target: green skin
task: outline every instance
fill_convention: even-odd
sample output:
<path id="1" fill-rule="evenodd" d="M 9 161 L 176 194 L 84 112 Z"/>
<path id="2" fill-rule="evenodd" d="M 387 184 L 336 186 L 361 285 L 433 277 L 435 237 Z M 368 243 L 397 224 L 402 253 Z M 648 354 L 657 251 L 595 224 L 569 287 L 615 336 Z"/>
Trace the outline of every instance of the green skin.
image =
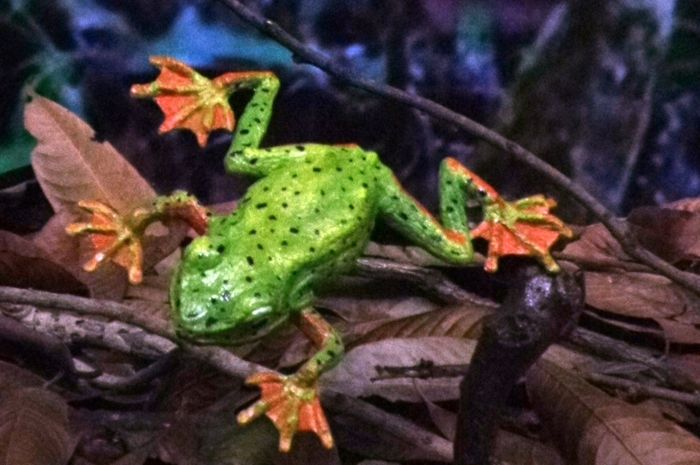
<path id="1" fill-rule="evenodd" d="M 303 312 L 313 312 L 314 290 L 324 282 L 351 269 L 367 244 L 376 218 L 382 217 L 408 238 L 441 259 L 458 264 L 471 263 L 473 254 L 465 211 L 469 195 L 480 199 L 478 188 L 465 173 L 450 169 L 444 159 L 440 170 L 441 225 L 413 198 L 403 190 L 391 170 L 380 161 L 376 153 L 362 150 L 358 147 L 309 144 L 259 148 L 270 118 L 273 101 L 279 87 L 277 77 L 267 75 L 238 85 L 254 89 L 254 93 L 241 118 L 225 163 L 227 171 L 259 177 L 231 215 L 211 217 L 207 234 L 196 239 L 187 247 L 171 287 L 171 300 L 176 323 L 181 332 L 199 341 L 232 343 L 254 339 L 291 317 L 298 319 Z M 314 377 L 336 364 L 343 351 L 342 341 L 328 324 L 323 328 L 320 351 L 299 371 Z"/>

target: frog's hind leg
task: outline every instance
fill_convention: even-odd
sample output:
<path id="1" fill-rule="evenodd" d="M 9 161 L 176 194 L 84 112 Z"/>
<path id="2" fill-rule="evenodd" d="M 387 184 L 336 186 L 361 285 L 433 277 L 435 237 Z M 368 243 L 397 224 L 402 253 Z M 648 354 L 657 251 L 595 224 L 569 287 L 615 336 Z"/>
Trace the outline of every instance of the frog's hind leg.
<path id="1" fill-rule="evenodd" d="M 470 236 L 483 238 L 490 241 L 488 255 L 485 267 L 486 271 L 496 271 L 498 258 L 504 255 L 526 255 L 536 257 L 549 271 L 557 271 L 558 267 L 549 253 L 549 249 L 560 236 L 571 236 L 571 231 L 557 218 L 548 212 L 556 202 L 543 196 L 534 196 L 511 202 L 505 201 L 492 187 L 453 158 L 446 158 L 440 165 L 440 223 L 403 189 L 389 170 L 385 168 L 384 194 L 379 209 L 399 231 L 437 257 L 454 264 L 469 264 L 473 259 L 473 250 Z M 472 202 L 482 207 L 484 220 L 470 233 L 466 209 Z"/>
<path id="2" fill-rule="evenodd" d="M 414 198 L 407 192 L 403 188 L 390 170 L 382 165 L 379 175 L 383 191 L 379 205 L 380 213 L 389 223 L 403 235 L 435 256 L 451 263 L 460 264 L 470 264 L 473 260 L 473 250 L 466 218 L 464 193 L 458 184 L 451 180 L 447 183 L 442 178 L 440 187 L 441 197 L 447 197 L 455 203 L 449 210 L 448 215 L 443 208 L 442 224 Z"/>
<path id="3" fill-rule="evenodd" d="M 466 206 L 471 200 L 479 204 L 483 212 L 483 220 L 471 233 L 473 237 L 489 240 L 488 254 L 485 265 L 486 271 L 497 271 L 498 259 L 505 255 L 522 255 L 536 257 L 551 273 L 560 270 L 549 251 L 550 247 L 557 241 L 560 236 L 571 237 L 572 233 L 562 221 L 548 212 L 557 204 L 554 200 L 541 195 L 537 195 L 510 202 L 503 199 L 490 185 L 453 158 L 447 158 L 441 163 L 440 178 L 440 207 L 442 220 L 445 225 L 452 228 L 467 227 Z"/>
<path id="4" fill-rule="evenodd" d="M 258 373 L 251 376 L 246 380 L 247 384 L 260 386 L 262 398 L 253 405 L 239 413 L 238 418 L 239 423 L 246 424 L 264 414 L 271 420 L 280 433 L 279 450 L 286 452 L 290 450 L 294 434 L 299 431 L 310 431 L 317 435 L 326 448 L 333 448 L 333 438 L 319 399 L 317 379 L 320 375 L 337 364 L 344 350 L 342 342 L 337 332 L 311 307 L 298 312 L 297 323 L 301 330 L 319 347 L 319 351 L 310 359 L 293 375 L 286 376 L 275 373 Z"/>

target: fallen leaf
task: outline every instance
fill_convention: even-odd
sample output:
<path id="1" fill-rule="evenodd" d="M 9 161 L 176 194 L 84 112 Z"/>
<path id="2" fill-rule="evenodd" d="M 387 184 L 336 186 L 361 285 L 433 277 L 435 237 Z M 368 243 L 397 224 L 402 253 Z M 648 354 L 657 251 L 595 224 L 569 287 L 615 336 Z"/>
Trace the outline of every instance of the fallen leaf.
<path id="1" fill-rule="evenodd" d="M 344 339 L 348 341 L 348 345 L 357 345 L 379 340 L 393 338 L 415 338 L 427 336 L 445 336 L 461 338 L 477 339 L 481 331 L 481 325 L 484 317 L 493 313 L 493 308 L 464 304 L 404 317 L 378 320 L 349 325 L 344 334 Z"/>
<path id="2" fill-rule="evenodd" d="M 700 211 L 693 211 L 654 207 L 639 207 L 631 211 L 627 219 L 633 229 L 634 234 L 638 238 L 642 245 L 670 263 L 676 263 L 682 260 L 700 260 Z"/>
<path id="3" fill-rule="evenodd" d="M 355 397 L 365 397 L 376 395 L 391 401 L 421 402 L 422 398 L 414 385 L 418 383 L 424 396 L 433 401 L 453 400 L 459 397 L 458 386 L 459 378 L 412 379 L 408 378 L 397 378 L 372 381 L 377 375 L 376 366 L 413 366 L 424 360 L 429 360 L 438 365 L 468 364 L 477 342 L 449 337 L 425 337 L 410 339 L 388 339 L 359 346 L 347 353 L 339 365 L 321 378 L 321 386 Z"/>
<path id="4" fill-rule="evenodd" d="M 378 373 L 376 366 L 409 367 L 417 365 L 422 361 L 429 361 L 437 365 L 465 365 L 469 363 L 476 346 L 476 340 L 448 337 L 419 337 L 386 339 L 357 346 L 348 352 L 337 367 L 325 374 L 321 379 L 321 385 L 354 397 L 379 396 L 392 401 L 420 402 L 425 398 L 434 401 L 454 400 L 459 397 L 458 386 L 460 377 L 424 379 L 398 378 L 374 380 Z M 566 368 L 573 368 L 591 363 L 591 357 L 554 344 L 543 354 L 543 358 Z M 417 392 L 417 384 L 421 391 Z"/>
<path id="5" fill-rule="evenodd" d="M 601 224 L 593 224 L 584 228 L 578 240 L 568 243 L 561 254 L 581 267 L 589 267 L 598 269 L 605 268 L 605 269 L 616 268 L 629 271 L 639 271 L 646 268 L 638 264 L 629 257 L 622 249 L 619 243 L 612 237 L 607 229 Z"/>
<path id="6" fill-rule="evenodd" d="M 353 322 L 363 322 L 391 318 L 400 318 L 430 312 L 439 308 L 438 304 L 428 299 L 411 295 L 404 295 L 393 297 L 384 297 L 373 295 L 335 295 L 318 299 L 316 303 L 320 307 L 332 310 L 346 321 Z"/>
<path id="7" fill-rule="evenodd" d="M 138 207 L 147 205 L 157 196 L 152 188 L 109 142 L 96 142 L 93 129 L 77 116 L 58 104 L 41 96 L 34 96 L 32 101 L 25 106 L 25 127 L 37 139 L 38 143 L 32 154 L 32 167 L 45 194 L 55 211 L 66 209 L 74 211 L 77 203 L 81 200 L 96 200 L 109 204 L 122 215 Z"/>
<path id="8" fill-rule="evenodd" d="M 25 387 L 37 387 L 42 386 L 45 382 L 45 380 L 37 375 L 28 370 L 21 368 L 16 365 L 0 360 L 0 396 L 3 392 Z"/>
<path id="9" fill-rule="evenodd" d="M 700 297 L 693 294 L 676 285 L 667 278 L 656 274 L 635 272 L 617 273 L 587 272 L 585 277 L 586 291 L 586 303 L 595 308 L 627 316 L 642 318 L 670 318 L 679 317 L 687 313 L 689 309 L 700 309 Z M 697 319 L 692 313 L 688 318 Z"/>
<path id="10" fill-rule="evenodd" d="M 116 149 L 107 142 L 101 143 L 94 140 L 95 135 L 93 129 L 71 112 L 52 101 L 39 96 L 35 96 L 25 109 L 25 125 L 38 142 L 32 157 L 32 165 L 43 190 L 56 213 L 64 210 L 75 214 L 79 201 L 99 202 L 109 206 L 119 215 L 126 216 L 139 207 L 148 206 L 157 196 L 150 186 Z M 170 232 L 166 237 L 147 234 L 144 240 L 144 268 L 152 266 L 173 251 L 178 246 L 188 229 L 179 222 L 169 222 Z M 102 243 L 111 238 L 107 235 L 88 234 L 88 239 L 80 241 L 87 246 L 93 256 Z M 114 294 L 123 294 L 123 284 Z M 104 276 L 114 280 L 113 271 Z M 94 294 L 105 294 L 99 291 Z"/>
<path id="11" fill-rule="evenodd" d="M 42 248 L 30 241 L 7 231 L 0 230 L 0 277 L 0 285 L 36 289 L 54 292 L 79 294 L 83 295 L 87 294 L 87 288 L 74 273 Z"/>
<path id="12" fill-rule="evenodd" d="M 700 440 L 673 423 L 639 408 L 607 395 L 570 372 L 547 362 L 540 361 L 529 370 L 527 377 L 527 387 L 535 408 L 547 426 L 562 452 L 581 465 L 682 465 L 700 464 Z"/>
<path id="13" fill-rule="evenodd" d="M 692 212 L 700 212 L 700 197 L 696 197 L 692 198 L 686 198 L 675 201 L 664 206 L 667 208 L 678 210 Z"/>
<path id="14" fill-rule="evenodd" d="M 0 465 L 65 465 L 73 452 L 76 442 L 69 429 L 68 406 L 63 398 L 45 389 L 39 388 L 21 388 L 0 393 L 0 461 Z"/>
<path id="15" fill-rule="evenodd" d="M 493 450 L 493 462 L 505 465 L 566 465 L 564 461 L 557 451 L 552 447 L 531 439 L 502 430 L 499 430 L 496 435 Z"/>
<path id="16" fill-rule="evenodd" d="M 662 328 L 666 342 L 681 344 L 700 344 L 700 329 L 696 325 L 683 322 L 679 322 L 669 319 L 656 318 L 654 321 Z"/>

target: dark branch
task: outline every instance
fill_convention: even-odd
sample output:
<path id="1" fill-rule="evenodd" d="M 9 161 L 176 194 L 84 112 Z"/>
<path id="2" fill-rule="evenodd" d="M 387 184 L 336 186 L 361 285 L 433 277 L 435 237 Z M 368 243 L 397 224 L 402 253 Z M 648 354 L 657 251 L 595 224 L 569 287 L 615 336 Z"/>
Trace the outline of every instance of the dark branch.
<path id="1" fill-rule="evenodd" d="M 618 218 L 593 196 L 558 170 L 515 142 L 463 115 L 456 113 L 445 107 L 430 100 L 401 90 L 394 87 L 380 84 L 365 78 L 355 71 L 334 62 L 332 58 L 303 44 L 275 23 L 257 14 L 237 0 L 218 0 L 245 21 L 263 33 L 269 36 L 293 52 L 296 61 L 308 63 L 321 69 L 341 81 L 350 85 L 393 100 L 422 111 L 435 118 L 458 127 L 513 156 L 547 178 L 551 182 L 585 206 L 611 233 L 621 244 L 626 253 L 651 267 L 665 276 L 700 295 L 700 276 L 680 270 L 641 246 L 631 232 L 626 222 Z"/>

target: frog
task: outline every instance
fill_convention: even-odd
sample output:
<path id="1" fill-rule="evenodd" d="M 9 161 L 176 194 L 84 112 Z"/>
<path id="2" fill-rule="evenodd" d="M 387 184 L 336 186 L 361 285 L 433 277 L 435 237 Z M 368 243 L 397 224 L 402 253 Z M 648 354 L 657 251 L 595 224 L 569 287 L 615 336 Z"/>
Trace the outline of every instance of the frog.
<path id="1" fill-rule="evenodd" d="M 185 192 L 159 197 L 149 210 L 140 209 L 125 220 L 100 202 L 82 202 L 81 207 L 94 215 L 113 217 L 114 228 L 93 222 L 70 224 L 68 233 L 108 235 L 118 238 L 85 265 L 92 270 L 107 259 L 132 254 L 129 277 L 135 283 L 141 279 L 140 239 L 148 223 L 172 216 L 188 220 L 201 234 L 186 247 L 172 279 L 170 297 L 172 316 L 179 335 L 199 342 L 235 344 L 257 340 L 282 325 L 292 321 L 316 346 L 318 351 L 290 376 L 267 371 L 248 376 L 245 383 L 261 388 L 261 398 L 236 416 L 240 424 L 247 424 L 265 414 L 279 430 L 279 450 L 289 451 L 296 432 L 312 431 L 328 449 L 335 443 L 319 400 L 318 378 L 339 363 L 344 352 L 342 338 L 314 306 L 316 291 L 354 268 L 369 241 L 376 221 L 381 218 L 402 235 L 440 260 L 456 265 L 471 265 L 475 257 L 472 239 L 477 235 L 488 239 L 495 252 L 486 260 L 487 271 L 495 271 L 502 248 L 516 238 L 520 241 L 509 249 L 511 253 L 534 256 L 551 272 L 559 270 L 547 248 L 560 236 L 571 236 L 569 228 L 549 211 L 554 201 L 541 195 L 507 203 L 494 189 L 454 158 L 444 158 L 439 167 L 439 220 L 406 191 L 390 168 L 381 161 L 377 153 L 354 144 L 297 143 L 270 147 L 262 146 L 281 81 L 269 71 L 228 73 L 212 81 L 175 59 L 159 56 L 151 61 L 162 71 L 157 81 L 133 86 L 133 96 L 154 99 L 165 112 L 172 112 L 160 130 L 184 128 L 194 131 L 201 145 L 213 129 L 235 127 L 232 142 L 224 158 L 226 172 L 256 178 L 231 214 L 213 215 Z M 251 94 L 237 123 L 228 105 L 229 95 L 244 88 Z M 481 204 L 485 221 L 471 231 L 466 210 L 474 202 Z M 525 233 L 528 228 L 540 228 L 546 240 Z"/>

